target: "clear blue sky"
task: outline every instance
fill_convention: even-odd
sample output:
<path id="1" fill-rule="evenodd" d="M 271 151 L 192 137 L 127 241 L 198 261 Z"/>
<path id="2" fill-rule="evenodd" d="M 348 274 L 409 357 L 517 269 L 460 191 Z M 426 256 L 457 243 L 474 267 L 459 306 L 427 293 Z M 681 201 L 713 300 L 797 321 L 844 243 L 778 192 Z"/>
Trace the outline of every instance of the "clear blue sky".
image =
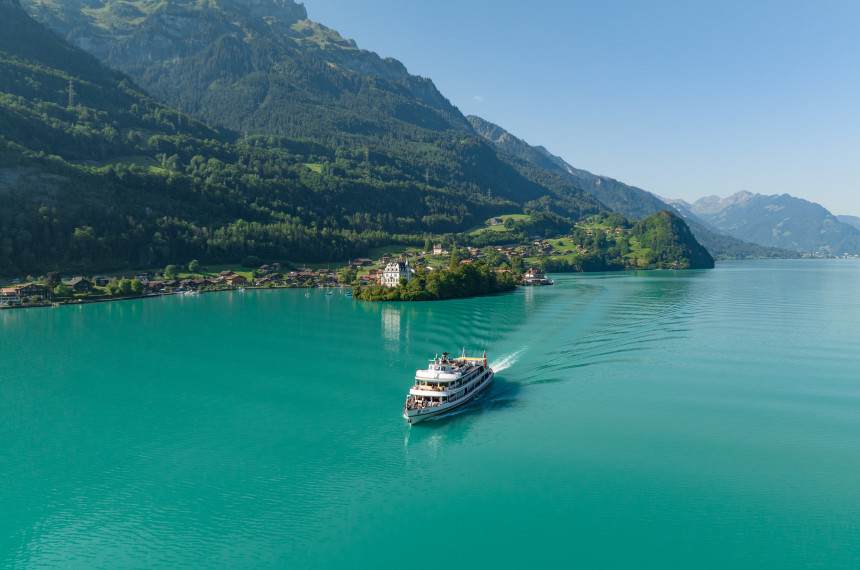
<path id="1" fill-rule="evenodd" d="M 697 2 L 534 0 L 528 2 L 461 0 L 410 3 L 402 0 L 303 0 L 311 18 L 357 41 L 359 47 L 401 60 L 413 74 L 431 78 L 443 94 L 465 114 L 475 114 L 495 123 L 531 144 L 542 145 L 575 166 L 643 188 L 661 196 L 692 201 L 706 195 L 726 196 L 741 190 L 766 194 L 789 194 L 820 203 L 836 214 L 860 215 L 860 1 L 734 1 Z"/>

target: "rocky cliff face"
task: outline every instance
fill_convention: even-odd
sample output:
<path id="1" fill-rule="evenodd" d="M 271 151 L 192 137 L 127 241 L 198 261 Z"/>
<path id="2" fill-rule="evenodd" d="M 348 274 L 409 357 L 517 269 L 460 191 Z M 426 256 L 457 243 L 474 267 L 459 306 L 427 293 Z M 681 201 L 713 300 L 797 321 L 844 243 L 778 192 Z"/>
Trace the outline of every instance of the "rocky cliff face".
<path id="1" fill-rule="evenodd" d="M 290 0 L 243 0 L 243 3 L 249 7 L 253 12 L 261 16 L 278 19 L 282 22 L 290 24 L 297 21 L 307 19 L 307 12 L 303 4 L 297 4 Z"/>
<path id="2" fill-rule="evenodd" d="M 173 0 L 157 3 L 141 0 L 114 2 L 107 0 L 23 0 L 25 9 L 74 45 L 89 52 L 109 65 L 128 74 L 145 89 L 176 106 L 183 100 L 192 106 L 204 100 L 201 95 L 180 93 L 180 85 L 194 76 L 198 93 L 215 88 L 222 91 L 253 75 L 253 83 L 259 87 L 261 74 L 276 74 L 278 67 L 314 67 L 308 56 L 334 68 L 385 80 L 402 87 L 418 102 L 442 115 L 443 121 L 458 129 L 471 130 L 464 117 L 437 89 L 429 79 L 410 75 L 402 63 L 358 48 L 354 41 L 342 38 L 337 32 L 307 19 L 306 7 L 291 0 Z M 331 81 L 312 77 L 317 72 L 312 69 L 303 73 L 314 90 Z M 199 69 L 214 60 L 222 68 L 207 75 Z M 439 120 L 423 116 L 417 123 L 440 126 Z M 300 97 L 301 86 L 290 80 L 292 97 Z M 421 112 L 413 109 L 404 115 L 421 116 Z M 303 137 L 302 132 L 277 133 Z M 402 109 L 402 103 L 391 106 Z M 255 129 L 261 121 L 254 120 Z M 215 117 L 203 115 L 210 121 Z"/>

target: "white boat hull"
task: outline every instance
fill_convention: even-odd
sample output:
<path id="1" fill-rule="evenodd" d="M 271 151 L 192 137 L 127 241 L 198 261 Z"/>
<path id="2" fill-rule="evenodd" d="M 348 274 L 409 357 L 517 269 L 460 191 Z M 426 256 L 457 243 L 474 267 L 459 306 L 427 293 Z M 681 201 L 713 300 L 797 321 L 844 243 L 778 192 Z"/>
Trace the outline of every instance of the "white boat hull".
<path id="1" fill-rule="evenodd" d="M 447 403 L 443 405 L 436 406 L 420 409 L 406 410 L 402 416 L 407 419 L 410 424 L 414 424 L 451 411 L 464 405 L 476 398 L 492 381 L 494 377 L 494 372 L 490 369 L 487 377 L 481 382 L 471 394 L 455 402 Z"/>

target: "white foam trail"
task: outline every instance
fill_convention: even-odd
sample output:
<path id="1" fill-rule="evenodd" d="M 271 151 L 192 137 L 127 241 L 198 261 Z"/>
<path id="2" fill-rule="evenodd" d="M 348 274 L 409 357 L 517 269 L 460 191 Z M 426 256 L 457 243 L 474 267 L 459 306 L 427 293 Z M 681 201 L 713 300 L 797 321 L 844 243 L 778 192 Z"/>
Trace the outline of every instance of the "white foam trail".
<path id="1" fill-rule="evenodd" d="M 499 372 L 508 368 L 516 362 L 521 354 L 525 351 L 525 347 L 511 354 L 505 355 L 500 360 L 492 362 L 491 367 L 494 372 Z"/>

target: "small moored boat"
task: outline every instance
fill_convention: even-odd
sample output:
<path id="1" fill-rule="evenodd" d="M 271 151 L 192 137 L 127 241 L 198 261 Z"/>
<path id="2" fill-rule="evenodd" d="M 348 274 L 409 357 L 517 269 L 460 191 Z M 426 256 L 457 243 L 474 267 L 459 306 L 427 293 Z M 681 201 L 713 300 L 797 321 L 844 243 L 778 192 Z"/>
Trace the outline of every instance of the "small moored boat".
<path id="1" fill-rule="evenodd" d="M 482 357 L 467 357 L 464 350 L 461 357 L 450 359 L 447 352 L 440 358 L 432 359 L 427 369 L 416 370 L 415 383 L 411 388 L 404 407 L 404 417 L 412 424 L 457 408 L 472 400 L 489 385 L 494 376 L 493 370 L 488 366 L 485 351 Z"/>

